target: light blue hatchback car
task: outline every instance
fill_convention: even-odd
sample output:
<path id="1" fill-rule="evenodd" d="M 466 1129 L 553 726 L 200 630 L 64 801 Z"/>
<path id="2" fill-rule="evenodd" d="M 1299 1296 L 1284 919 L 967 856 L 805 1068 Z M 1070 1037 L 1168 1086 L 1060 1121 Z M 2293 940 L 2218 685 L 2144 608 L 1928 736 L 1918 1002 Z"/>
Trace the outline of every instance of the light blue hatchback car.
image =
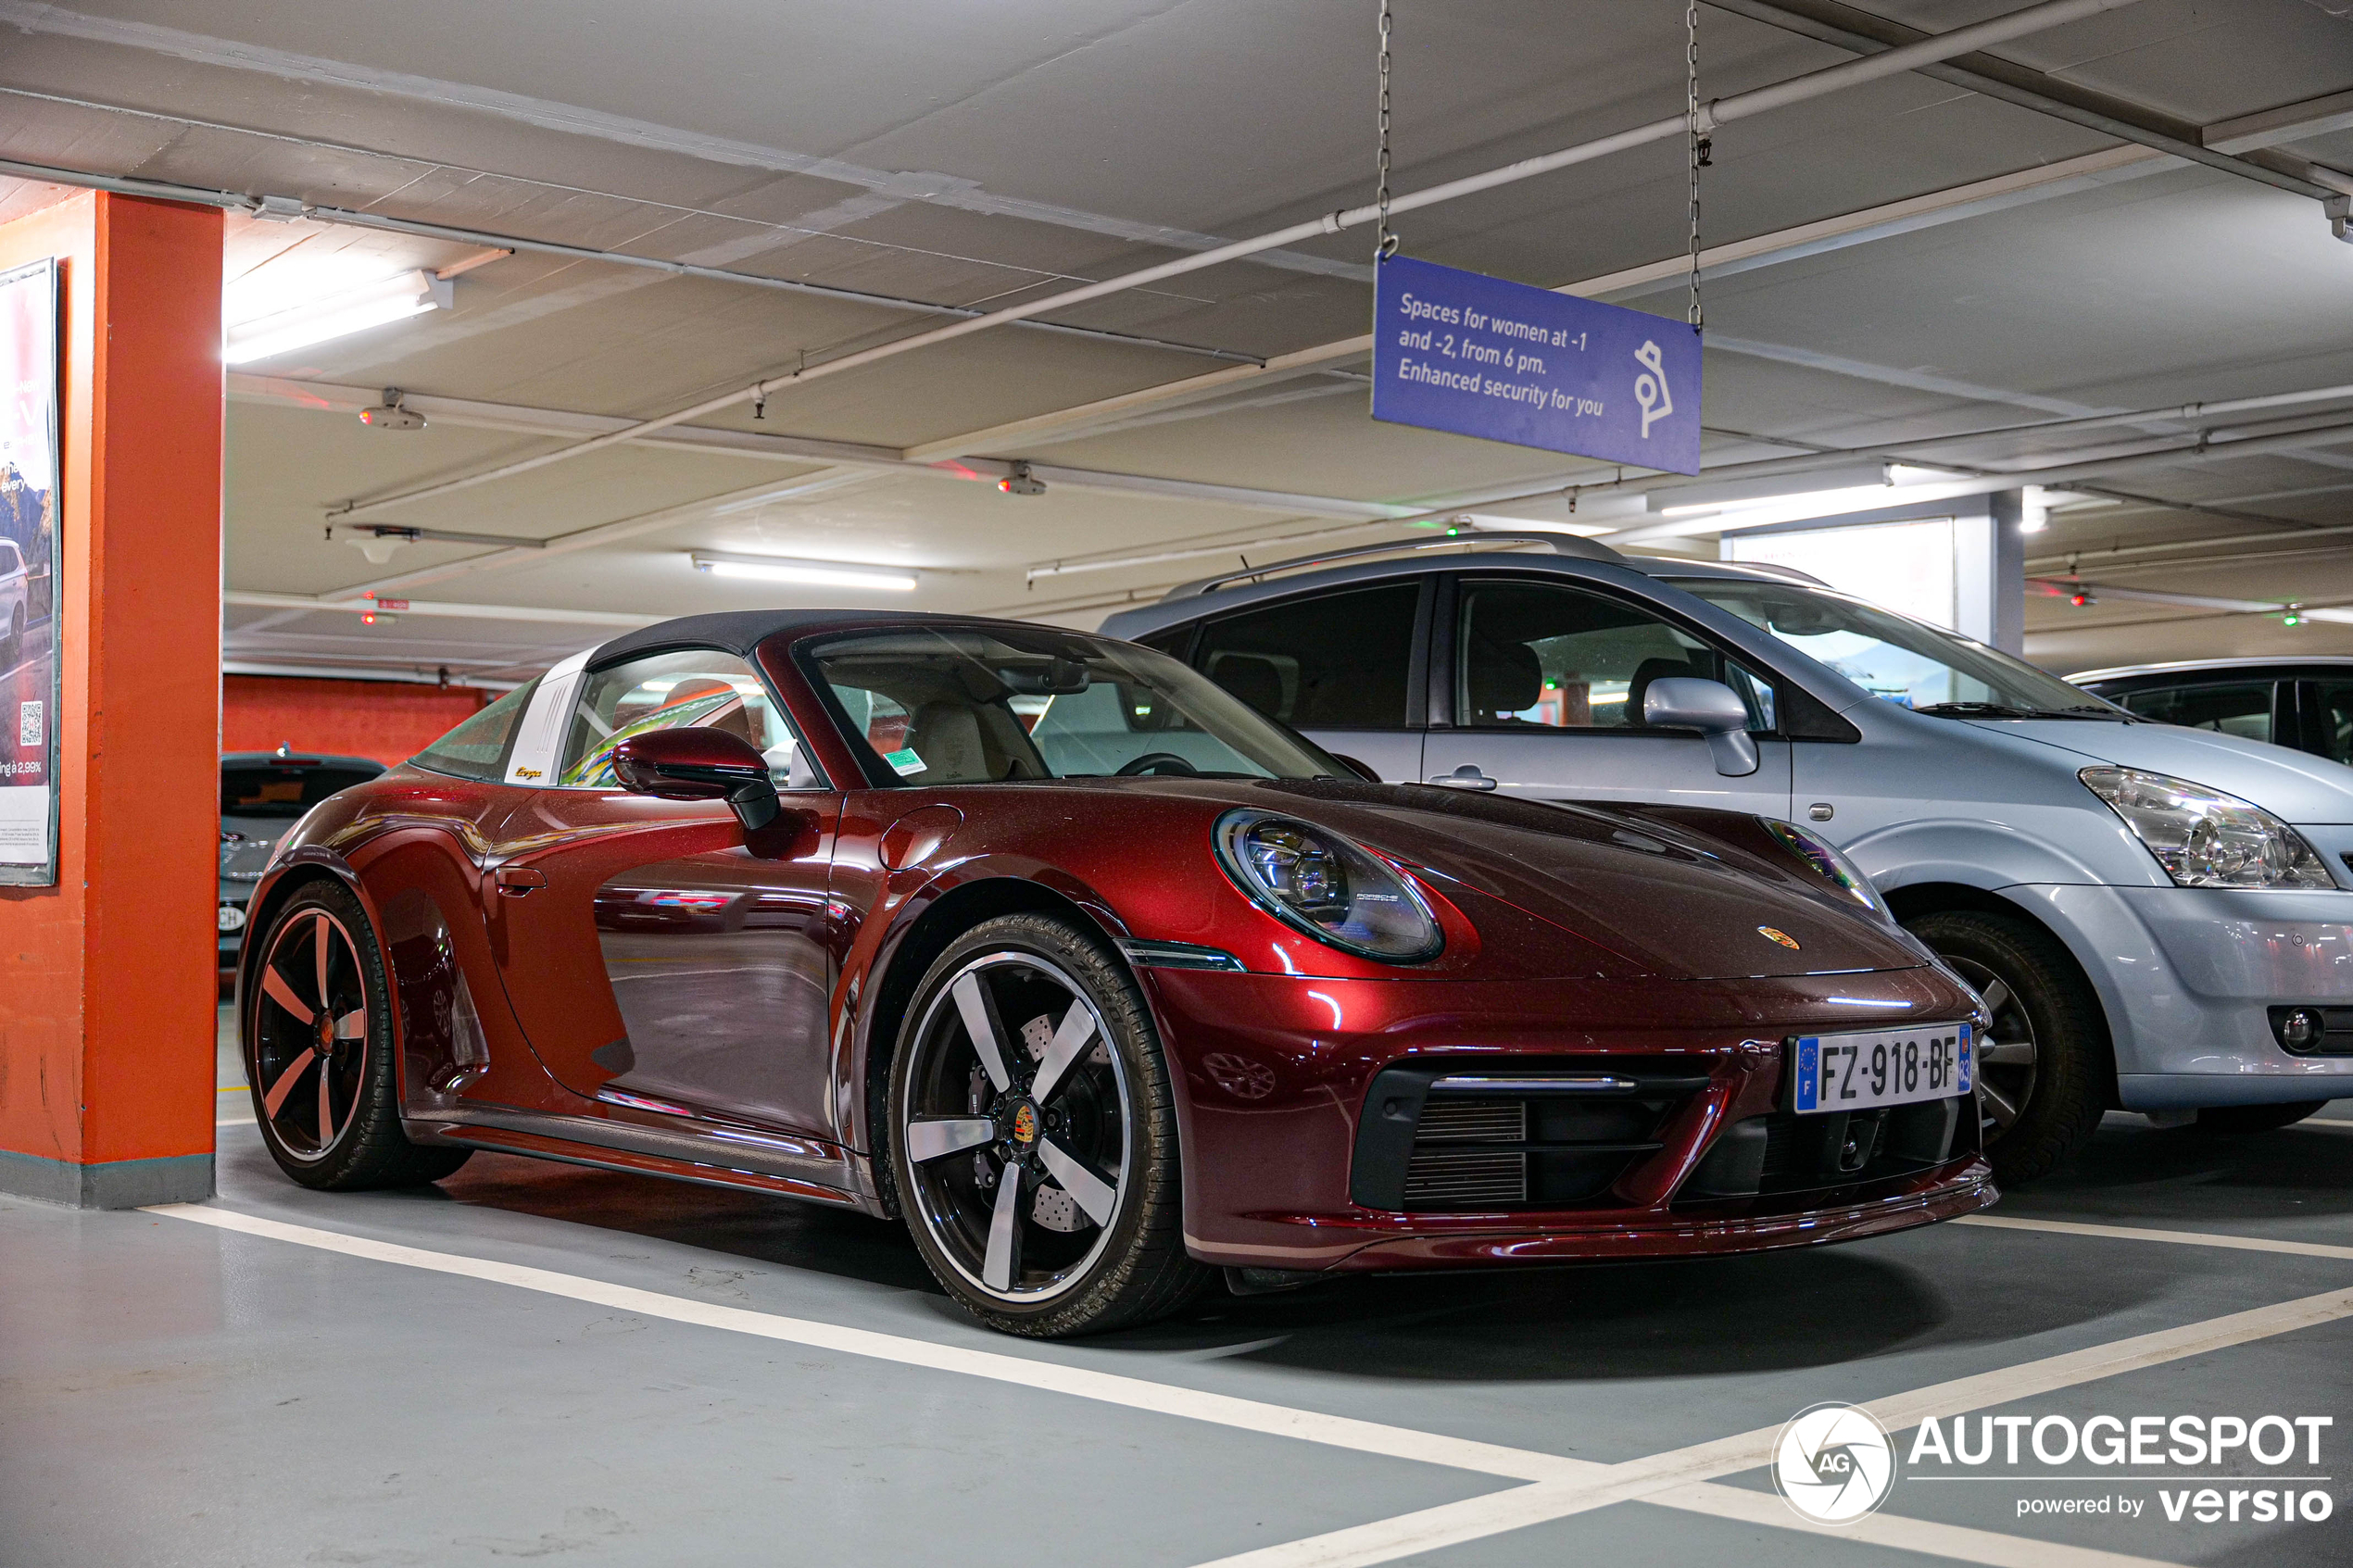
<path id="1" fill-rule="evenodd" d="M 1882 609 L 1782 569 L 1621 555 L 1586 540 L 1556 535 L 1504 536 L 1472 553 L 1341 552 L 1206 580 L 1108 619 L 1102 630 L 1179 656 L 1255 707 L 1386 779 L 1554 800 L 1657 801 L 1741 809 L 1804 823 L 1859 866 L 1893 913 L 1980 990 L 1993 1019 L 1978 1074 L 1990 1148 L 2003 1180 L 2031 1179 L 2067 1160 L 2110 1106 L 2225 1132 L 2282 1127 L 2353 1089 L 2353 768 L 2234 735 L 2147 721 L 1997 650 Z"/>

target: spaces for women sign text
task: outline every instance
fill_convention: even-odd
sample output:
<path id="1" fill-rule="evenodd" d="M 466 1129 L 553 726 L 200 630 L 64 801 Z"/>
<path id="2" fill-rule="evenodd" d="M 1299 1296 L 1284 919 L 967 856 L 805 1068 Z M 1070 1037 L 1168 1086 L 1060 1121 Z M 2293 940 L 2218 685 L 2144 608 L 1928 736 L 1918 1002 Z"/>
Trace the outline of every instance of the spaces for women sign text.
<path id="1" fill-rule="evenodd" d="M 1699 472 L 1702 354 L 1699 332 L 1680 321 L 1421 261 L 1391 257 L 1378 266 L 1375 325 L 1373 417 L 1379 420 L 1686 474 Z"/>

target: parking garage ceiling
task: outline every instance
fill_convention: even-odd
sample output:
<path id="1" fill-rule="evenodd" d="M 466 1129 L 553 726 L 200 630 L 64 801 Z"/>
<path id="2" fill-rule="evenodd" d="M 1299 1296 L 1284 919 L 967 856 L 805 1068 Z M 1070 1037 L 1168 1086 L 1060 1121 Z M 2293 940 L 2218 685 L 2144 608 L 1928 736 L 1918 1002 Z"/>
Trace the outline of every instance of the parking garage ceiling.
<path id="1" fill-rule="evenodd" d="M 248 668 L 451 668 L 458 676 L 510 680 L 629 620 L 766 603 L 875 601 L 1083 623 L 1229 561 L 1398 536 L 1425 510 L 1603 531 L 1607 508 L 1557 494 L 1617 470 L 1367 419 L 1363 353 L 1281 360 L 1365 331 L 1370 233 L 1326 237 L 1051 313 L 1080 332 L 1009 327 L 921 349 L 570 460 L 364 513 L 365 522 L 484 536 L 360 552 L 335 510 L 497 468 L 953 319 L 922 306 L 995 309 L 1369 200 L 1375 14 L 1372 0 L 1021 0 L 872 5 L 681 0 L 650 34 L 637 7 L 585 0 L 475 6 L 0 1 L 0 159 L 267 196 L 399 221 L 398 231 L 233 213 L 228 232 L 231 313 L 413 269 L 452 277 L 449 308 L 231 369 L 227 513 L 228 659 Z M 1894 449 L 1931 435 L 2353 383 L 2352 257 L 2312 195 L 1917 72 L 1864 85 L 1719 129 L 1705 182 L 1710 468 L 1834 448 Z M 2045 97 L 2328 187 L 2353 168 L 2353 6 L 2337 0 L 2141 0 L 1961 60 Z M 2353 604 L 2353 394 L 2231 420 L 2260 451 L 2207 450 L 2086 481 L 2030 547 L 2030 571 L 2163 592 Z M 1681 111 L 1684 7 L 1621 0 L 1403 0 L 1396 7 L 1396 186 L 1410 191 Z M 1398 225 L 1410 255 L 1681 316 L 1685 148 L 1670 140 L 1413 214 Z M 1719 97 L 1856 57 L 1811 30 L 1896 41 L 2016 10 L 2016 0 L 1783 0 L 1703 7 L 1701 90 Z M 2111 596 L 2088 608 L 2030 596 L 2029 655 L 2062 671 L 2166 653 L 2353 652 L 2353 632 Z M 1995 435 L 1940 452 L 1988 471 L 2191 443 L 2212 420 Z M 720 580 L 694 571 L 693 548 L 912 568 L 913 595 Z M 371 429 L 356 414 L 396 386 L 428 428 Z M 367 588 L 421 608 L 364 626 L 349 608 Z M 55 195 L 36 180 L 0 180 L 0 218 Z M 993 483 L 1019 460 L 1047 481 L 1044 495 L 1003 495 Z M 691 263 L 692 277 L 532 245 Z"/>

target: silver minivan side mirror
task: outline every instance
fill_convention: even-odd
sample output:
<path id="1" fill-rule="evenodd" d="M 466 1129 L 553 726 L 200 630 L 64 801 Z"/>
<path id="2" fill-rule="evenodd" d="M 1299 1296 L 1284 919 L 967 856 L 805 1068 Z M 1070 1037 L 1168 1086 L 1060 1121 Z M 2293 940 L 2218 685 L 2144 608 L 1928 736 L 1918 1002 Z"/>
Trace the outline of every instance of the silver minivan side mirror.
<path id="1" fill-rule="evenodd" d="M 1720 775 L 1737 777 L 1755 773 L 1760 760 L 1757 746 L 1747 731 L 1749 721 L 1746 707 L 1738 695 L 1722 683 L 1699 678 L 1669 677 L 1652 681 L 1643 700 L 1642 722 L 1651 727 L 1697 729 L 1707 741 L 1716 769 Z"/>

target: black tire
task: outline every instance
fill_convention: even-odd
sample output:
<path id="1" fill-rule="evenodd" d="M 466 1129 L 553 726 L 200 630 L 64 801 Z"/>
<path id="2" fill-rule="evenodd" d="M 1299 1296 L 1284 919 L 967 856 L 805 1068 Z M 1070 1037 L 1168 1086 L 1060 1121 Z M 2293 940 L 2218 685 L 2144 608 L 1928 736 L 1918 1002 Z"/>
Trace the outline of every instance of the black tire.
<path id="1" fill-rule="evenodd" d="M 989 919 L 953 941 L 927 971 L 904 1018 L 890 1065 L 887 1108 L 888 1166 L 898 1205 L 925 1262 L 951 1296 L 982 1323 L 1006 1333 L 1057 1338 L 1147 1322 L 1179 1310 L 1217 1278 L 1185 1250 L 1177 1131 L 1171 1087 L 1151 1017 L 1126 970 L 1091 934 L 1051 915 L 1022 914 Z M 992 1042 L 985 1052 L 966 1019 L 979 1016 Z"/>
<path id="2" fill-rule="evenodd" d="M 2100 1002 L 2064 947 L 2045 931 L 2024 919 L 1973 910 L 1936 911 L 1905 922 L 1983 996 L 1995 1021 L 1981 1045 L 1977 1074 L 1986 1153 L 2000 1185 L 2012 1186 L 2048 1174 L 2071 1160 L 2095 1131 L 2108 1102 L 2110 1044 Z"/>
<path id="3" fill-rule="evenodd" d="M 301 887 L 278 909 L 266 931 L 258 935 L 262 956 L 240 1011 L 242 1054 L 264 1144 L 283 1171 L 300 1185 L 322 1190 L 359 1190 L 420 1185 L 445 1178 L 465 1163 L 472 1150 L 411 1144 L 400 1124 L 388 981 L 375 935 L 358 899 L 338 883 L 321 881 Z"/>
<path id="4" fill-rule="evenodd" d="M 2199 1132 L 2229 1135 L 2259 1134 L 2281 1129 L 2305 1120 L 2327 1105 L 2326 1099 L 2270 1104 L 2203 1108 L 2198 1110 L 2196 1124 Z"/>

